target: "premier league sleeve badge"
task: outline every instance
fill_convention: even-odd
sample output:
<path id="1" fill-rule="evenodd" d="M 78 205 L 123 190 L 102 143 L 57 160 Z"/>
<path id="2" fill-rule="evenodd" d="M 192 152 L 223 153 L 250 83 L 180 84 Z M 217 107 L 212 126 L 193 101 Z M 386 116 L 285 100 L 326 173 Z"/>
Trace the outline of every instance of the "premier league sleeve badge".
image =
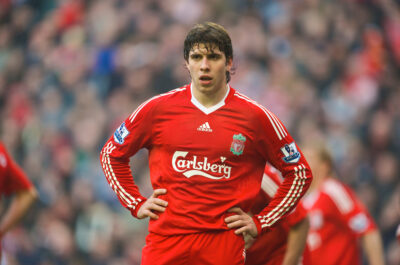
<path id="1" fill-rule="evenodd" d="M 295 142 L 293 142 L 289 144 L 285 144 L 285 146 L 281 148 L 281 152 L 282 152 L 284 156 L 283 159 L 286 163 L 297 163 L 299 160 L 301 156 L 296 147 Z"/>
<path id="2" fill-rule="evenodd" d="M 123 144 L 126 137 L 127 136 L 129 135 L 129 132 L 125 125 L 125 123 L 122 123 L 120 127 L 115 131 L 114 136 L 114 141 L 119 144 Z"/>

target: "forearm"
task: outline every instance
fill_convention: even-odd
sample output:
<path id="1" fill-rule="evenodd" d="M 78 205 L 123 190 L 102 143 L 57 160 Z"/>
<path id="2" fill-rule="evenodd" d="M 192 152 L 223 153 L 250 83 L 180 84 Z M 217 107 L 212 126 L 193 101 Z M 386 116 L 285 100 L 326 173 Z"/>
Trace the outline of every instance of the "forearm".
<path id="1" fill-rule="evenodd" d="M 383 265 L 384 263 L 384 257 L 383 252 L 382 241 L 378 230 L 374 230 L 370 232 L 369 232 L 362 237 L 362 245 L 367 257 L 369 263 L 367 264 L 374 265 Z"/>
<path id="2" fill-rule="evenodd" d="M 146 198 L 141 195 L 138 187 L 135 183 L 131 172 L 129 163 L 129 159 L 125 158 L 121 158 L 112 156 L 111 153 L 115 146 L 109 141 L 103 148 L 100 154 L 100 159 L 103 171 L 105 175 L 106 179 L 110 186 L 118 197 L 121 204 L 130 211 L 133 216 L 137 217 L 137 211 L 146 200 Z"/>
<path id="3" fill-rule="evenodd" d="M 301 258 L 305 245 L 309 227 L 309 223 L 308 218 L 304 218 L 304 219 L 291 228 L 288 237 L 287 249 L 286 250 L 282 265 L 297 265 Z"/>
<path id="4" fill-rule="evenodd" d="M 37 197 L 36 189 L 32 187 L 28 190 L 18 192 L 12 200 L 10 205 L 6 211 L 3 217 L 0 221 L 0 238 L 16 224 L 26 212 L 33 202 Z"/>
<path id="5" fill-rule="evenodd" d="M 275 225 L 294 209 L 301 198 L 307 190 L 311 182 L 312 178 L 311 170 L 303 165 L 295 167 L 293 171 L 290 171 L 279 188 L 277 192 L 267 207 L 258 214 L 253 217 L 258 228 L 264 232 L 268 229 Z"/>

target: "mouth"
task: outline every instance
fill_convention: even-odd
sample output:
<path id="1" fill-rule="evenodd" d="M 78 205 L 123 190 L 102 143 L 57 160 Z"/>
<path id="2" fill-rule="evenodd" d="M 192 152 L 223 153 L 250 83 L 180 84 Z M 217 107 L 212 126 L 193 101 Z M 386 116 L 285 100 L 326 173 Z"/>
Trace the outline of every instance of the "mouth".
<path id="1" fill-rule="evenodd" d="M 200 84 L 204 86 L 206 86 L 211 85 L 212 77 L 205 75 L 203 75 L 199 77 Z"/>
<path id="2" fill-rule="evenodd" d="M 206 75 L 202 75 L 202 77 L 201 75 L 199 79 L 202 81 L 210 81 L 213 79 L 211 77 Z"/>

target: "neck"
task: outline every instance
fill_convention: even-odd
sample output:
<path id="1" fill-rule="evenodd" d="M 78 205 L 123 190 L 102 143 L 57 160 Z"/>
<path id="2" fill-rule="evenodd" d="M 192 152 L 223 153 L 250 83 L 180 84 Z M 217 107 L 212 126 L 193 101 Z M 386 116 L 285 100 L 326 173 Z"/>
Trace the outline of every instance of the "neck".
<path id="1" fill-rule="evenodd" d="M 194 87 L 193 88 L 194 84 L 192 82 L 191 86 L 192 86 L 191 92 L 192 90 L 192 94 L 197 101 L 202 105 L 207 108 L 212 107 L 222 101 L 226 95 L 227 92 L 229 88 L 227 84 L 225 83 L 221 88 L 216 90 L 217 91 L 209 91 L 211 92 L 206 91 L 204 92 Z"/>
<path id="2" fill-rule="evenodd" d="M 319 188 L 322 184 L 328 177 L 327 175 L 319 175 L 318 177 L 314 177 L 309 189 L 310 189 L 310 191 L 319 189 Z"/>

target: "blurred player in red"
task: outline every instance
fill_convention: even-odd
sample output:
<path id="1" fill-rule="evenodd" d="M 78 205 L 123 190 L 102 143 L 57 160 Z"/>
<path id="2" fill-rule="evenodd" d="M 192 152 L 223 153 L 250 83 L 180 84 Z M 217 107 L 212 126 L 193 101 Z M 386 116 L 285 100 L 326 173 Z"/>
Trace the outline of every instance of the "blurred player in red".
<path id="1" fill-rule="evenodd" d="M 351 189 L 334 177 L 332 159 L 328 151 L 323 147 L 315 145 L 306 148 L 305 153 L 312 169 L 314 179 L 309 191 L 303 200 L 305 208 L 309 211 L 310 227 L 307 243 L 310 252 L 311 264 L 338 265 L 361 265 L 361 246 L 365 253 L 370 265 L 383 265 L 384 263 L 382 243 L 379 232 L 373 220 L 365 207 L 359 200 Z"/>
<path id="2" fill-rule="evenodd" d="M 0 196 L 9 196 L 14 195 L 9 206 L 1 215 L 0 220 L 0 261 L 1 259 L 1 241 L 4 236 L 21 218 L 26 212 L 37 196 L 36 190 L 21 169 L 11 158 L 7 152 L 3 144 L 0 141 Z"/>
<path id="3" fill-rule="evenodd" d="M 223 27 L 214 23 L 202 23 L 192 28 L 184 40 L 184 60 L 192 80 L 191 84 L 154 97 L 139 106 L 121 125 L 103 147 L 100 157 L 105 176 L 121 202 L 138 219 L 150 217 L 149 232 L 142 254 L 142 265 L 188 264 L 193 265 L 199 264 L 234 265 L 244 264 L 244 251 L 245 241 L 267 231 L 294 208 L 308 188 L 312 178 L 308 164 L 295 142 L 281 122 L 272 112 L 228 86 L 233 57 L 232 44 L 229 35 Z M 259 191 L 266 161 L 270 163 L 282 173 L 284 180 L 279 187 L 276 195 L 260 213 L 251 217 L 247 213 Z M 130 170 L 129 160 L 140 148 L 147 148 L 149 152 L 150 177 L 154 192 L 148 199 L 141 195 Z"/>
<path id="4" fill-rule="evenodd" d="M 305 247 L 309 224 L 306 211 L 300 201 L 295 209 L 270 231 L 258 237 L 246 252 L 246 265 L 309 265 L 309 260 L 308 251 Z M 264 174 L 260 191 L 251 210 L 251 214 L 256 214 L 262 210 L 275 195 L 278 188 L 282 180 L 278 173 L 274 168 L 267 164 Z"/>

